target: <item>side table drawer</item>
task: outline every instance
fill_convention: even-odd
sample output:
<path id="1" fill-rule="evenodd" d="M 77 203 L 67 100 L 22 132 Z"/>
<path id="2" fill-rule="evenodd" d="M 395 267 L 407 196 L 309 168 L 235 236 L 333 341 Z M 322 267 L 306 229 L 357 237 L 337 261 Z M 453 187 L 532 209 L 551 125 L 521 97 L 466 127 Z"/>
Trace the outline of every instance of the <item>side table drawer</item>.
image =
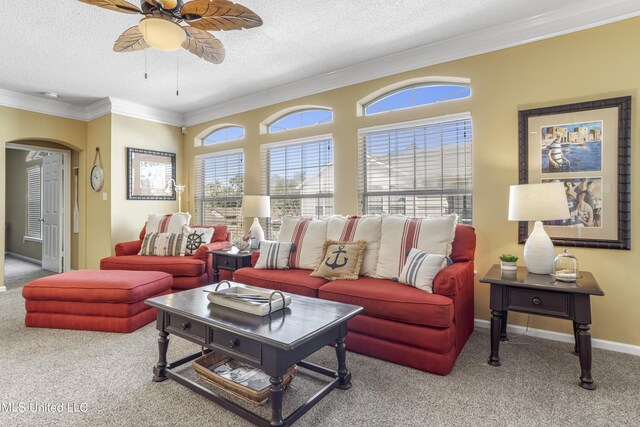
<path id="1" fill-rule="evenodd" d="M 206 336 L 206 327 L 202 324 L 193 321 L 187 318 L 173 314 L 167 313 L 168 318 L 166 330 L 167 332 L 204 345 Z"/>
<path id="2" fill-rule="evenodd" d="M 508 310 L 515 310 L 569 318 L 570 316 L 570 296 L 566 294 L 547 291 L 539 291 L 527 289 L 519 289 L 509 288 L 508 301 Z"/>
<path id="3" fill-rule="evenodd" d="M 227 269 L 236 269 L 236 261 L 234 257 L 231 257 L 216 255 L 217 259 L 216 260 L 216 264 L 218 268 Z"/>
<path id="4" fill-rule="evenodd" d="M 211 343 L 223 348 L 228 352 L 234 353 L 240 356 L 251 360 L 258 363 L 261 363 L 261 344 L 246 338 L 228 332 L 212 329 Z"/>

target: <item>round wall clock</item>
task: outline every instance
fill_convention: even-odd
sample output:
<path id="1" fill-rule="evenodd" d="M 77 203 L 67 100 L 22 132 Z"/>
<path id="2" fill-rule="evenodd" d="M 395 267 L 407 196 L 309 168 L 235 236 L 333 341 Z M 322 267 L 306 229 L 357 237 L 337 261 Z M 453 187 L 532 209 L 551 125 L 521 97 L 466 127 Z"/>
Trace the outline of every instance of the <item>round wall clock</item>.
<path id="1" fill-rule="evenodd" d="M 97 192 L 101 190 L 104 184 L 104 179 L 105 177 L 103 168 L 99 165 L 93 165 L 90 175 L 90 183 L 92 190 Z"/>
<path id="2" fill-rule="evenodd" d="M 104 170 L 102 166 L 102 162 L 99 147 L 96 147 L 96 153 L 94 157 L 94 161 L 90 173 L 90 185 L 93 191 L 97 192 L 101 190 L 104 184 L 105 175 Z"/>

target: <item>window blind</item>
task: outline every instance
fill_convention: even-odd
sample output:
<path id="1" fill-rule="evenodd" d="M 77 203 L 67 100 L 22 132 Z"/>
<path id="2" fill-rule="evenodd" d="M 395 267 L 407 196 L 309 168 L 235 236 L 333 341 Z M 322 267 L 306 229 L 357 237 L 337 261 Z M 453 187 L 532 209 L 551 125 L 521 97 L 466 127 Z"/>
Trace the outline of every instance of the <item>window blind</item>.
<path id="1" fill-rule="evenodd" d="M 42 224 L 41 220 L 42 216 L 41 177 L 41 166 L 38 166 L 27 167 L 27 187 L 26 202 L 27 206 L 26 223 L 26 237 L 34 239 L 42 239 Z"/>
<path id="2" fill-rule="evenodd" d="M 457 115 L 359 130 L 359 189 L 360 209 L 363 214 L 404 214 L 410 216 L 434 216 L 456 212 L 460 217 L 460 222 L 470 224 L 472 220 L 472 122 L 469 113 Z"/>
<path id="3" fill-rule="evenodd" d="M 194 222 L 203 225 L 226 224 L 234 236 L 243 236 L 243 226 L 241 212 L 244 174 L 243 155 L 243 150 L 232 150 L 211 154 L 195 156 L 195 182 L 194 189 L 195 193 Z"/>
<path id="4" fill-rule="evenodd" d="M 274 144 L 262 145 L 261 152 L 262 175 L 261 179 L 262 193 L 271 197 L 272 217 L 265 222 L 268 239 L 277 239 L 283 215 L 322 218 L 333 214 L 333 194 L 334 190 L 333 169 L 333 142 L 330 134 L 311 138 Z"/>

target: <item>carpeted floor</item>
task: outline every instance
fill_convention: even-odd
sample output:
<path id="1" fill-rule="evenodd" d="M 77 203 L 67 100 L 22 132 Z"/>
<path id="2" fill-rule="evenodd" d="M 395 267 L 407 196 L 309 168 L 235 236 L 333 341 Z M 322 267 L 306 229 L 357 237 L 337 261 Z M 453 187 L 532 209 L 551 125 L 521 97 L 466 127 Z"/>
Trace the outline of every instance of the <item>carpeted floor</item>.
<path id="1" fill-rule="evenodd" d="M 591 392 L 578 387 L 579 365 L 570 345 L 523 336 L 514 336 L 501 347 L 502 366 L 498 368 L 488 366 L 489 335 L 487 330 L 478 330 L 472 335 L 450 376 L 440 377 L 348 352 L 347 363 L 353 374 L 353 387 L 347 391 L 335 390 L 295 424 L 301 426 L 432 426 L 437 425 L 474 426 L 493 425 L 520 426 L 571 426 L 640 425 L 640 357 L 594 349 L 593 372 L 599 389 Z M 151 369 L 157 358 L 156 332 L 153 323 L 131 334 L 120 334 L 24 328 L 24 303 L 19 289 L 12 289 L 0 295 L 0 426 L 249 426 L 245 421 L 174 382 L 153 383 Z M 299 375 L 284 395 L 288 412 L 292 405 L 309 397 L 319 388 L 318 381 L 307 375 Z M 196 346 L 178 338 L 172 338 L 169 348 L 170 360 L 198 350 Z M 328 347 L 311 356 L 311 361 L 329 366 L 335 366 L 335 352 Z M 64 405 L 64 413 L 44 412 L 43 404 Z M 13 413 L 7 405 L 13 404 Z"/>
<path id="2" fill-rule="evenodd" d="M 4 282 L 7 289 L 14 289 L 19 288 L 30 281 L 53 274 L 53 272 L 47 271 L 42 269 L 41 266 L 9 255 L 5 255 L 5 259 Z"/>

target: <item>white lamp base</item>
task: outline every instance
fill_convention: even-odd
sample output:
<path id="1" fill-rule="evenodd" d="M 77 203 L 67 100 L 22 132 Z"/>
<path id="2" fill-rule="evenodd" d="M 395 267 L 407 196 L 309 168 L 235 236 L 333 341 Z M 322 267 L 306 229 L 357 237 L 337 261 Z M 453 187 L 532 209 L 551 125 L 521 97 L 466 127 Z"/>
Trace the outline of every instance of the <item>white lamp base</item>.
<path id="1" fill-rule="evenodd" d="M 545 231 L 541 221 L 536 221 L 533 229 L 526 242 L 524 249 L 524 261 L 529 272 L 536 274 L 550 274 L 553 270 L 555 259 L 554 247 L 551 240 Z"/>
<path id="2" fill-rule="evenodd" d="M 251 249 L 258 249 L 261 241 L 265 240 L 264 232 L 259 222 L 258 218 L 254 218 L 253 222 L 250 228 L 249 233 L 251 244 Z"/>

